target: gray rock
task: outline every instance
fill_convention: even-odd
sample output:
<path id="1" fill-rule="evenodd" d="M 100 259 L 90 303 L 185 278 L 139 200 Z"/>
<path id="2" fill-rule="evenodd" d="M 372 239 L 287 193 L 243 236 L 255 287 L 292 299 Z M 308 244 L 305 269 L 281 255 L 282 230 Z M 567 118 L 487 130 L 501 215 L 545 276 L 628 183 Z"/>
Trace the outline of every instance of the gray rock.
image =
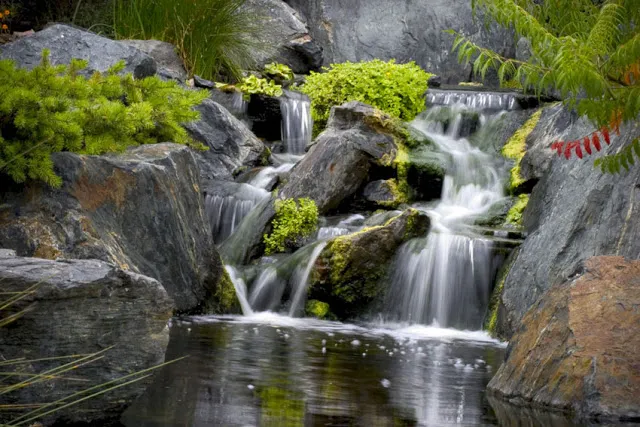
<path id="1" fill-rule="evenodd" d="M 483 16 L 474 19 L 469 0 L 425 0 L 421 1 L 403 0 L 392 2 L 385 0 L 286 0 L 290 5 L 305 17 L 312 37 L 324 49 L 324 65 L 338 62 L 370 60 L 376 58 L 386 60 L 395 59 L 400 63 L 412 60 L 425 69 L 442 77 L 442 83 L 455 83 L 468 80 L 472 74 L 471 66 L 459 65 L 456 54 L 452 54 L 451 49 L 454 37 L 443 30 L 453 29 L 471 38 L 475 42 L 508 57 L 515 56 L 515 44 L 513 34 L 494 25 L 485 28 Z"/>
<path id="2" fill-rule="evenodd" d="M 186 125 L 193 138 L 208 146 L 210 150 L 197 153 L 200 167 L 200 173 L 203 180 L 220 179 L 231 179 L 233 172 L 243 166 L 257 166 L 263 162 L 266 151 L 264 144 L 254 135 L 244 123 L 237 119 L 226 109 L 211 99 L 207 99 L 201 105 L 195 108 L 201 113 L 201 119 L 197 122 L 193 122 Z"/>
<path id="3" fill-rule="evenodd" d="M 0 59 L 13 59 L 19 67 L 32 68 L 40 63 L 43 49 L 49 49 L 51 53 L 50 60 L 53 65 L 63 64 L 68 65 L 73 58 L 88 60 L 88 66 L 81 74 L 88 76 L 97 71 L 102 72 L 106 71 L 120 60 L 124 60 L 126 65 L 124 73 L 132 73 L 137 78 L 141 78 L 154 75 L 157 69 L 157 65 L 153 58 L 145 53 L 131 46 L 126 45 L 95 34 L 62 24 L 56 24 L 34 34 L 3 46 L 0 50 Z"/>
<path id="4" fill-rule="evenodd" d="M 538 181 L 523 216 L 523 223 L 528 236 L 506 279 L 501 300 L 501 314 L 498 318 L 498 332 L 507 339 L 518 327 L 525 313 L 547 289 L 554 285 L 565 282 L 579 270 L 582 262 L 588 258 L 597 255 L 617 255 L 632 259 L 640 259 L 640 243 L 637 238 L 640 231 L 640 168 L 634 167 L 627 173 L 616 175 L 604 174 L 593 166 L 592 157 L 600 157 L 602 153 L 580 160 L 575 155 L 569 160 L 558 156 L 549 148 L 555 140 L 571 141 L 591 134 L 596 130 L 583 119 L 577 120 L 559 106 L 554 106 L 545 110 L 538 125 L 527 140 L 528 150 L 522 162 L 522 172 L 525 178 Z M 621 136 L 611 135 L 611 146 L 604 145 L 603 153 L 613 153 L 633 140 L 635 134 L 632 127 L 622 130 Z"/>
<path id="5" fill-rule="evenodd" d="M 3 317 L 26 310 L 23 314 L 8 326 L 0 328 L 0 345 L 3 360 L 22 358 L 30 360 L 80 355 L 105 351 L 102 358 L 80 366 L 68 374 L 33 384 L 2 396 L 2 403 L 48 403 L 87 389 L 163 363 L 169 337 L 167 325 L 174 307 L 173 302 L 159 282 L 151 278 L 125 271 L 105 262 L 90 260 L 53 261 L 41 259 L 9 256 L 4 251 L 0 256 L 0 286 L 3 292 L 23 292 L 35 286 L 33 292 L 7 309 L 3 310 Z M 117 420 L 124 409 L 143 392 L 150 381 L 144 380 L 58 411 L 44 419 L 38 420 L 46 425 L 66 425 L 78 422 L 94 425 Z M 23 372 L 41 373 L 74 360 L 74 358 L 47 360 L 3 367 L 4 372 L 16 368 Z M 3 410 L 0 414 L 0 422 L 7 423 L 16 415 Z M 12 379 L 4 385 L 18 382 Z M 67 380 L 71 375 L 75 381 Z"/>
<path id="6" fill-rule="evenodd" d="M 520 61 L 526 62 L 531 58 L 532 52 L 532 48 L 531 41 L 525 37 L 521 37 L 518 41 L 516 45 L 516 59 Z"/>
<path id="7" fill-rule="evenodd" d="M 258 67 L 262 68 L 266 64 L 273 62 L 281 63 L 289 66 L 296 73 L 305 74 L 312 70 L 319 70 L 323 61 L 322 49 L 312 38 L 307 27 L 300 19 L 296 11 L 281 0 L 247 0 L 246 5 L 253 13 L 265 19 L 266 32 L 262 36 L 262 47 L 254 50 L 253 56 L 256 60 Z"/>
<path id="8" fill-rule="evenodd" d="M 188 77 L 183 61 L 176 52 L 176 47 L 169 43 L 156 40 L 123 40 L 119 43 L 129 46 L 131 46 L 141 51 L 146 53 L 155 60 L 158 68 L 157 74 L 164 78 L 176 80 L 184 83 Z"/>
<path id="9" fill-rule="evenodd" d="M 216 88 L 215 87 L 215 83 L 211 81 L 207 80 L 196 75 L 194 75 L 194 86 L 199 88 L 210 89 Z"/>
<path id="10" fill-rule="evenodd" d="M 379 180 L 371 182 L 364 187 L 363 194 L 364 198 L 375 205 L 385 207 L 396 207 L 400 204 L 406 202 L 406 198 L 398 192 L 397 183 L 394 178 L 391 180 Z"/>
<path id="11" fill-rule="evenodd" d="M 63 180 L 61 189 L 52 189 L 43 184 L 32 183 L 27 186 L 3 187 L 0 197 L 0 247 L 15 249 L 19 255 L 51 259 L 60 258 L 97 259 L 113 263 L 123 268 L 152 277 L 160 281 L 174 300 L 179 311 L 200 311 L 214 294 L 223 271 L 221 260 L 214 247 L 208 222 L 205 215 L 196 158 L 188 147 L 166 143 L 136 147 L 118 155 L 88 156 L 65 153 L 57 153 L 52 156 L 56 171 Z"/>

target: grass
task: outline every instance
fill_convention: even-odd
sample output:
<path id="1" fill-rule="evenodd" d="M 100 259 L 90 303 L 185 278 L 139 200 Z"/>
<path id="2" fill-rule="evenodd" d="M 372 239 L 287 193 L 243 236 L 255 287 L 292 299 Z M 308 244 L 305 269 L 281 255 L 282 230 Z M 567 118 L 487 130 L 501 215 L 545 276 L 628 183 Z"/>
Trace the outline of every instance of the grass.
<path id="1" fill-rule="evenodd" d="M 176 45 L 189 73 L 213 80 L 240 79 L 242 70 L 250 68 L 253 64 L 252 53 L 254 49 L 264 48 L 259 40 L 263 29 L 262 19 L 245 7 L 246 0 L 114 0 L 114 25 L 116 38 L 143 39 L 154 39 L 166 41 Z"/>

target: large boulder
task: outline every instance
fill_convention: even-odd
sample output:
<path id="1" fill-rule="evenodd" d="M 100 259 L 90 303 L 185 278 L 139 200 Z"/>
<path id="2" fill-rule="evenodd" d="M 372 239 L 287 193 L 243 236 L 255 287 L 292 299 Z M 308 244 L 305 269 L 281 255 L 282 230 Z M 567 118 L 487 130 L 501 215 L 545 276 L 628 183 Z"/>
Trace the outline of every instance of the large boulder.
<path id="1" fill-rule="evenodd" d="M 123 40 L 119 43 L 133 47 L 147 54 L 154 59 L 158 67 L 157 74 L 164 78 L 176 80 L 184 83 L 188 77 L 188 75 L 183 62 L 176 51 L 176 47 L 169 43 L 156 40 Z"/>
<path id="2" fill-rule="evenodd" d="M 268 156 L 268 152 L 265 146 L 251 131 L 246 124 L 234 117 L 229 111 L 213 100 L 208 99 L 196 108 L 202 116 L 199 121 L 186 124 L 185 126 L 193 138 L 201 142 L 209 148 L 209 150 L 196 153 L 199 160 L 201 178 L 206 181 L 215 179 L 230 180 L 234 172 L 243 166 L 257 166 L 263 164 Z"/>
<path id="3" fill-rule="evenodd" d="M 162 363 L 169 338 L 167 323 L 175 306 L 160 283 L 151 278 L 125 271 L 111 264 L 94 260 L 51 261 L 43 259 L 18 257 L 6 250 L 0 252 L 0 289 L 5 296 L 11 293 L 24 293 L 23 298 L 2 311 L 3 320 L 15 313 L 16 319 L 8 325 L 0 328 L 0 345 L 3 361 L 24 358 L 25 362 L 13 365 L 5 363 L 2 371 L 18 371 L 31 374 L 43 373 L 73 361 L 79 366 L 70 372 L 61 372 L 2 396 L 3 405 L 13 403 L 23 405 L 50 403 L 79 392 L 158 365 Z M 80 422 L 90 425 L 107 425 L 102 423 L 116 420 L 126 407 L 144 391 L 149 381 L 143 380 L 87 400 L 80 404 L 61 409 L 39 421 L 45 424 L 69 425 Z M 10 423 L 17 415 L 0 410 L 0 423 Z M 15 384 L 28 378 L 17 376 L 2 385 Z M 99 357 L 82 360 L 82 355 L 100 353 Z"/>
<path id="4" fill-rule="evenodd" d="M 73 58 L 88 60 L 88 66 L 80 73 L 88 77 L 95 72 L 104 72 L 121 60 L 125 61 L 125 67 L 124 72 L 131 73 L 137 78 L 141 78 L 155 75 L 158 66 L 151 56 L 135 48 L 92 33 L 62 24 L 56 24 L 34 34 L 3 46 L 0 50 L 0 59 L 13 59 L 19 67 L 32 68 L 41 63 L 42 51 L 47 48 L 50 52 L 50 60 L 52 64 L 57 65 L 61 64 L 68 65 Z"/>
<path id="5" fill-rule="evenodd" d="M 342 106 L 333 108 L 326 130 L 317 138 L 315 143 L 307 154 L 292 170 L 287 182 L 279 188 L 278 197 L 282 199 L 295 198 L 310 198 L 315 202 L 321 215 L 334 211 L 358 192 L 369 180 L 370 173 L 376 169 L 390 168 L 398 150 L 397 139 L 388 116 L 372 107 L 359 102 L 350 102 Z M 246 261 L 262 253 L 262 237 L 275 213 L 272 200 L 258 205 L 241 225 L 237 232 L 223 244 L 223 252 L 229 260 L 236 262 Z"/>
<path id="6" fill-rule="evenodd" d="M 414 61 L 423 68 L 440 76 L 443 84 L 469 80 L 472 73 L 471 67 L 460 65 L 457 60 L 457 54 L 451 52 L 454 36 L 444 32 L 450 28 L 470 37 L 472 41 L 508 57 L 515 56 L 515 41 L 513 35 L 495 25 L 485 27 L 482 15 L 474 18 L 470 0 L 402 0 L 391 2 L 387 0 L 285 0 L 305 17 L 313 39 L 324 49 L 324 65 L 338 62 L 370 60 L 376 58 L 386 60 L 395 59 L 400 63 Z"/>
<path id="7" fill-rule="evenodd" d="M 524 178 L 536 182 L 523 218 L 524 229 L 528 235 L 505 280 L 498 313 L 497 333 L 507 340 L 517 328 L 525 313 L 550 287 L 564 282 L 578 271 L 582 262 L 593 255 L 617 255 L 632 259 L 640 259 L 640 241 L 636 238 L 640 232 L 640 205 L 637 201 L 639 196 L 640 168 L 633 166 L 629 172 L 616 175 L 606 174 L 593 166 L 592 158 L 612 153 L 630 143 L 636 134 L 631 127 L 621 129 L 621 135 L 611 135 L 611 146 L 605 146 L 602 152 L 582 160 L 574 156 L 569 160 L 558 156 L 549 148 L 555 140 L 572 141 L 593 133 L 596 129 L 585 120 L 576 118 L 557 105 L 544 110 L 538 125 L 527 139 L 527 153 L 522 161 L 521 170 Z"/>
<path id="8" fill-rule="evenodd" d="M 640 323 L 640 260 L 628 261 L 621 257 L 597 256 L 586 261 L 578 277 L 549 289 L 524 317 L 521 326 L 511 340 L 506 360 L 489 384 L 489 390 L 502 398 L 518 404 L 542 405 L 572 412 L 582 417 L 638 419 L 640 415 L 640 337 L 637 330 Z"/>
<path id="9" fill-rule="evenodd" d="M 312 38 L 306 25 L 302 22 L 294 9 L 281 0 L 247 0 L 245 7 L 250 9 L 252 13 L 265 20 L 265 27 L 261 41 L 262 45 L 255 49 L 253 56 L 260 68 L 271 62 L 281 63 L 290 66 L 294 73 L 305 74 L 311 71 L 319 70 L 323 62 L 323 54 L 322 49 Z"/>
<path id="10" fill-rule="evenodd" d="M 56 172 L 64 181 L 60 189 L 53 189 L 43 184 L 13 185 L 3 182 L 0 194 L 0 246 L 16 250 L 20 256 L 32 256 L 50 259 L 62 258 L 97 259 L 113 263 L 124 269 L 150 276 L 160 281 L 174 300 L 179 311 L 198 311 L 208 302 L 223 274 L 222 262 L 214 247 L 208 222 L 205 214 L 196 159 L 192 151 L 184 146 L 166 143 L 136 147 L 118 155 L 90 156 L 67 153 L 57 153 L 52 156 Z"/>
<path id="11" fill-rule="evenodd" d="M 399 246 L 412 238 L 424 236 L 429 229 L 430 221 L 426 214 L 410 208 L 402 214 L 390 220 L 386 224 L 367 228 L 353 234 L 338 237 L 330 240 L 319 256 L 310 278 L 309 299 L 328 304 L 330 312 L 340 319 L 351 318 L 363 313 L 371 302 L 385 292 L 384 282 L 389 265 Z"/>

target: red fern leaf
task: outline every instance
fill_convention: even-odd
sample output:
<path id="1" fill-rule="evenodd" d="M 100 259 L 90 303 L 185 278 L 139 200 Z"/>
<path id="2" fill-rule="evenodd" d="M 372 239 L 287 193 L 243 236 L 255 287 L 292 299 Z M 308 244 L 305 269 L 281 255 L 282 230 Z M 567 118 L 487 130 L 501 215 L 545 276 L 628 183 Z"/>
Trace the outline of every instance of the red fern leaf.
<path id="1" fill-rule="evenodd" d="M 610 142 L 610 137 L 608 129 L 605 127 L 601 129 L 601 132 L 607 145 L 609 145 L 611 141 Z"/>
<path id="2" fill-rule="evenodd" d="M 582 159 L 583 157 L 583 153 L 580 144 L 579 140 L 574 143 L 576 144 L 575 148 L 576 152 L 576 156 L 577 155 L 579 159 Z"/>
<path id="3" fill-rule="evenodd" d="M 564 148 L 564 142 L 560 141 L 556 141 L 551 145 L 551 149 L 557 151 L 558 156 L 561 156 Z"/>
<path id="4" fill-rule="evenodd" d="M 564 154 L 566 159 L 570 159 L 571 155 L 571 152 L 575 147 L 577 152 L 580 146 L 580 142 L 578 141 L 571 141 L 573 142 L 568 142 L 565 147 Z M 580 149 L 580 152 L 579 157 L 582 158 L 582 153 Z"/>
<path id="5" fill-rule="evenodd" d="M 593 136 L 592 142 L 597 151 L 599 151 L 601 150 L 601 146 L 599 137 L 598 137 L 597 133 L 594 133 Z"/>
<path id="6" fill-rule="evenodd" d="M 592 154 L 591 143 L 590 139 L 587 135 L 585 138 L 584 136 L 583 144 L 586 151 L 590 156 Z"/>

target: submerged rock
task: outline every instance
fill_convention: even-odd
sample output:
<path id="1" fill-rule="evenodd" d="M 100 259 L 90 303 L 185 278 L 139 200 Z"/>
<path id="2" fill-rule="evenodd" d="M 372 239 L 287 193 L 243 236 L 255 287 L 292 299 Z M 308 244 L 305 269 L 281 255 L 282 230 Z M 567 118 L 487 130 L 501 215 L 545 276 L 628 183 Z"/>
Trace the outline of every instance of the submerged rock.
<path id="1" fill-rule="evenodd" d="M 50 62 L 55 65 L 67 65 L 75 58 L 87 60 L 89 65 L 79 74 L 89 76 L 96 72 L 105 72 L 119 61 L 124 59 L 126 66 L 123 72 L 132 74 L 137 78 L 142 78 L 154 75 L 157 70 L 157 65 L 153 58 L 135 47 L 112 40 L 71 26 L 57 24 L 49 27 L 30 36 L 21 38 L 14 42 L 3 46 L 0 50 L 0 59 L 13 59 L 18 67 L 32 68 L 41 63 L 42 51 L 47 48 L 50 52 Z"/>
<path id="2" fill-rule="evenodd" d="M 56 172 L 64 182 L 59 190 L 39 183 L 6 187 L 0 193 L 0 247 L 15 249 L 19 255 L 51 259 L 62 258 L 97 259 L 113 263 L 124 269 L 144 274 L 159 280 L 174 300 L 179 311 L 200 311 L 215 291 L 223 270 L 220 258 L 214 247 L 208 222 L 205 214 L 196 159 L 192 151 L 184 146 L 167 143 L 141 146 L 116 155 L 90 156 L 67 153 L 57 153 L 52 156 Z"/>
<path id="3" fill-rule="evenodd" d="M 340 319 L 356 316 L 363 313 L 374 299 L 384 293 L 385 287 L 384 281 L 390 262 L 399 246 L 410 239 L 425 235 L 429 228 L 430 221 L 427 215 L 414 209 L 410 209 L 383 225 L 367 228 L 353 234 L 338 237 L 329 241 L 319 257 L 310 279 L 309 298 L 329 304 L 331 312 Z"/>
<path id="4" fill-rule="evenodd" d="M 187 71 L 185 69 L 183 61 L 176 52 L 176 47 L 170 43 L 156 40 L 122 40 L 119 43 L 133 47 L 151 56 L 156 62 L 158 68 L 156 73 L 164 78 L 177 80 L 184 83 L 188 77 Z"/>
<path id="5" fill-rule="evenodd" d="M 184 125 L 194 138 L 210 148 L 206 151 L 197 152 L 200 168 L 200 174 L 203 180 L 222 179 L 230 180 L 237 169 L 243 166 L 257 166 L 263 163 L 268 153 L 265 146 L 249 129 L 246 124 L 237 119 L 225 108 L 211 99 L 207 99 L 196 108 L 201 114 L 201 120 Z"/>
<path id="6" fill-rule="evenodd" d="M 0 251 L 0 287 L 3 292 L 26 292 L 25 297 L 2 311 L 3 318 L 24 311 L 16 320 L 0 329 L 0 340 L 3 361 L 25 357 L 25 364 L 3 366 L 3 371 L 12 371 L 12 367 L 22 372 L 41 373 L 76 360 L 79 366 L 70 373 L 65 373 L 21 388 L 2 397 L 3 403 L 38 404 L 53 402 L 75 393 L 163 363 L 169 337 L 167 325 L 175 306 L 161 284 L 154 279 L 125 271 L 105 262 L 93 260 L 76 260 L 56 261 L 12 256 L 8 251 Z M 90 399 L 80 404 L 61 409 L 39 421 L 49 426 L 55 422 L 64 425 L 81 422 L 99 426 L 103 422 L 117 420 L 126 407 L 142 393 L 149 382 L 144 380 Z M 79 361 L 80 356 L 103 351 L 100 358 L 89 363 Z M 15 414 L 0 411 L 0 422 L 8 424 Z M 17 377 L 2 385 L 21 382 L 25 377 Z M 61 358 L 67 359 L 40 360 L 46 358 Z"/>
<path id="7" fill-rule="evenodd" d="M 638 369 L 640 365 L 640 337 L 636 328 L 640 323 L 640 261 L 628 261 L 621 257 L 598 256 L 587 260 L 579 276 L 565 283 L 551 287 L 523 318 L 521 326 L 511 340 L 506 360 L 489 384 L 489 390 L 504 399 L 517 404 L 545 406 L 572 412 L 581 417 L 637 419 L 640 415 L 640 373 Z"/>

